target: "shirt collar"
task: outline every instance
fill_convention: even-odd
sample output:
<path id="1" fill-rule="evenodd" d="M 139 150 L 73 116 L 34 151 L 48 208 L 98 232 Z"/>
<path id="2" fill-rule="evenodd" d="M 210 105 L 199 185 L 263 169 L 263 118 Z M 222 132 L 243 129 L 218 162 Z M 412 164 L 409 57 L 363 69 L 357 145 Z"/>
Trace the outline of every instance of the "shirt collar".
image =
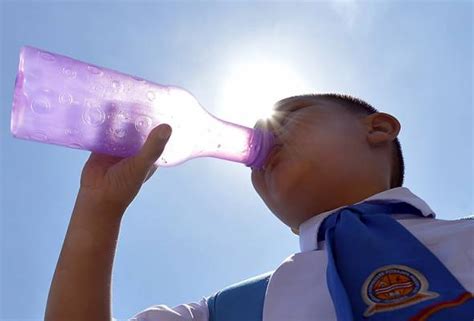
<path id="1" fill-rule="evenodd" d="M 317 234 L 320 225 L 325 218 L 336 211 L 348 205 L 345 205 L 319 214 L 318 214 L 303 222 L 299 227 L 299 240 L 301 253 L 320 249 L 319 248 L 317 238 Z M 397 187 L 373 195 L 359 202 L 355 203 L 356 204 L 369 200 L 394 200 L 403 201 L 412 205 L 419 209 L 422 213 L 424 217 L 430 216 L 435 218 L 435 214 L 431 209 L 426 202 L 414 194 L 406 187 Z"/>

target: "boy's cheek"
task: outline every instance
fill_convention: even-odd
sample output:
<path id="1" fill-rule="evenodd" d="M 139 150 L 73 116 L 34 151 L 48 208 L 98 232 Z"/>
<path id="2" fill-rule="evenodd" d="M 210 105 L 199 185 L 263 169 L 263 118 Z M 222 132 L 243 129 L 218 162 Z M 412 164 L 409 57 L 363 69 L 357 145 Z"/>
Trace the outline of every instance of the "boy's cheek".
<path id="1" fill-rule="evenodd" d="M 262 172 L 261 172 L 258 170 L 252 169 L 251 174 L 251 181 L 254 188 L 254 189 L 258 191 L 261 190 L 262 186 L 263 179 Z"/>
<path id="2" fill-rule="evenodd" d="M 252 184 L 254 188 L 258 194 L 261 199 L 266 203 L 269 201 L 269 192 L 270 194 L 269 188 L 272 188 L 271 187 L 267 185 L 267 183 L 265 179 L 265 173 L 266 172 L 253 170 L 252 173 L 251 178 Z"/>

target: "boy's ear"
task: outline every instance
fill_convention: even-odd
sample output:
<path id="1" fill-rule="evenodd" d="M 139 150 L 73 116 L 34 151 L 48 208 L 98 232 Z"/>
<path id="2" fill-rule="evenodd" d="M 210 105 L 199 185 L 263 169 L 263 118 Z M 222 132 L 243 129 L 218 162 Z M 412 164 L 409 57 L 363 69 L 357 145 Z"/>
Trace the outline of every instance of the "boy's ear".
<path id="1" fill-rule="evenodd" d="M 401 126 L 398 120 L 393 116 L 386 113 L 377 112 L 373 114 L 369 115 L 365 118 L 365 122 L 367 129 L 367 141 L 372 145 L 381 145 L 385 143 L 392 142 L 398 135 L 400 131 Z"/>

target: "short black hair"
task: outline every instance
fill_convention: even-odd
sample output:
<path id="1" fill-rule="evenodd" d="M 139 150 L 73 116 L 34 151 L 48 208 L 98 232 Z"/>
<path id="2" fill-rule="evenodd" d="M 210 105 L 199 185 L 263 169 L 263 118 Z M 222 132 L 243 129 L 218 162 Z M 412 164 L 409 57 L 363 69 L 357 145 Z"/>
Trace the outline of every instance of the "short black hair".
<path id="1" fill-rule="evenodd" d="M 308 94 L 289 97 L 283 100 L 292 99 L 321 99 L 328 100 L 344 107 L 348 110 L 357 113 L 368 115 L 378 112 L 378 110 L 368 103 L 358 98 L 349 95 L 332 93 L 326 93 L 322 94 Z M 404 175 L 405 169 L 403 156 L 400 142 L 397 136 L 393 142 L 392 155 L 392 166 L 390 188 L 401 187 L 404 181 Z"/>

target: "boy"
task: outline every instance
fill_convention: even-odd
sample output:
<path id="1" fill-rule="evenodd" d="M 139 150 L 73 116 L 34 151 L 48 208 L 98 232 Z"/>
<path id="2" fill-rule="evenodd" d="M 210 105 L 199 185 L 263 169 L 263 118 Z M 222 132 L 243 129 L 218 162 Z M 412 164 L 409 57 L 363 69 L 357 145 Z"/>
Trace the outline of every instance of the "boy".
<path id="1" fill-rule="evenodd" d="M 393 116 L 378 112 L 369 104 L 349 96 L 323 94 L 290 97 L 277 103 L 274 119 L 256 124 L 273 131 L 277 138 L 277 144 L 267 159 L 264 170 L 252 169 L 252 182 L 256 190 L 271 211 L 300 238 L 301 251 L 288 258 L 274 271 L 229 288 L 199 302 L 175 307 L 154 306 L 136 315 L 132 320 L 143 321 L 226 320 L 300 321 L 331 320 L 452 320 L 472 320 L 474 279 L 471 268 L 474 258 L 472 247 L 473 220 L 446 221 L 433 219 L 434 213 L 425 202 L 403 187 L 404 163 L 397 137 L 401 126 Z M 153 165 L 160 155 L 171 132 L 168 125 L 160 125 L 152 131 L 142 149 L 136 156 L 122 159 L 92 153 L 83 170 L 80 189 L 50 290 L 46 312 L 46 320 L 91 321 L 111 320 L 110 283 L 115 246 L 122 216 L 142 185 L 154 172 Z"/>

